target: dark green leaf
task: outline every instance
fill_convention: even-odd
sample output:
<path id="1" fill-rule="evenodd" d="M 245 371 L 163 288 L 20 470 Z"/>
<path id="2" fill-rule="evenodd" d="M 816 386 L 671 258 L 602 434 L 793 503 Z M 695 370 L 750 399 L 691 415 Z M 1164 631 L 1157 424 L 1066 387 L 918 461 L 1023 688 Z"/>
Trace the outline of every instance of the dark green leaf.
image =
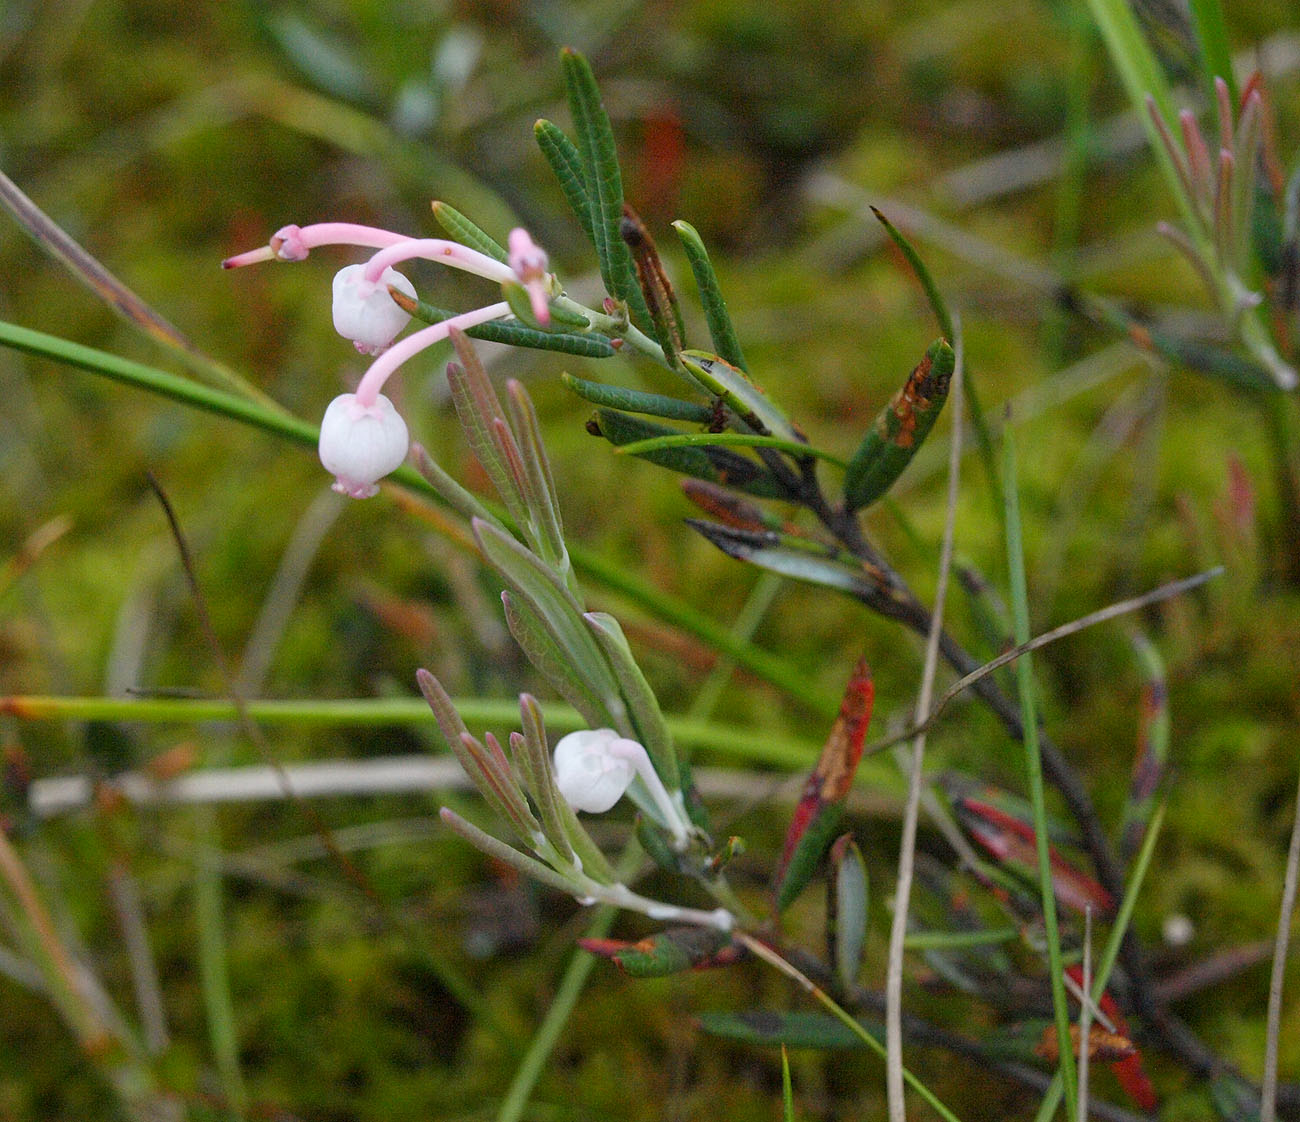
<path id="1" fill-rule="evenodd" d="M 698 1015 L 696 1020 L 702 1030 L 713 1035 L 753 1045 L 799 1047 L 823 1049 L 865 1048 L 864 1043 L 850 1028 L 828 1015 L 819 1013 L 792 1013 L 763 1010 L 753 1010 L 744 1012 L 711 1012 Z"/>
<path id="2" fill-rule="evenodd" d="M 450 238 L 503 263 L 507 262 L 508 256 L 507 251 L 489 235 L 469 219 L 454 208 L 444 202 L 436 200 L 431 205 L 436 220 Z"/>
<path id="3" fill-rule="evenodd" d="M 666 396 L 578 378 L 565 372 L 561 376 L 563 383 L 577 395 L 587 401 L 621 411 L 702 424 L 708 424 L 714 417 L 714 410 L 710 407 Z"/>
<path id="4" fill-rule="evenodd" d="M 689 223 L 681 220 L 671 223 L 678 233 L 694 276 L 714 348 L 719 356 L 741 370 L 748 371 L 741 346 L 730 317 L 708 254 L 698 233 Z"/>
<path id="5" fill-rule="evenodd" d="M 727 965 L 737 960 L 744 952 L 732 943 L 730 934 L 713 928 L 692 926 L 665 930 L 634 943 L 613 939 L 596 938 L 580 939 L 578 944 L 589 952 L 611 960 L 627 975 L 640 978 L 664 976 L 688 970 Z"/>
<path id="6" fill-rule="evenodd" d="M 887 406 L 878 415 L 850 462 L 844 481 L 846 510 L 857 510 L 879 499 L 898 479 L 928 435 L 946 400 L 955 362 L 954 352 L 945 340 L 934 343 Z"/>
<path id="7" fill-rule="evenodd" d="M 543 119 L 537 121 L 534 127 L 535 138 L 541 151 L 551 168 L 571 209 L 581 224 L 589 240 L 595 244 L 595 236 L 593 228 L 593 210 L 582 162 L 579 152 L 567 135 L 550 121 Z"/>
<path id="8" fill-rule="evenodd" d="M 645 453 L 642 458 L 674 471 L 739 490 L 758 497 L 779 498 L 788 497 L 785 488 L 760 465 L 751 459 L 722 448 L 688 448 L 663 449 Z M 596 432 L 618 446 L 656 437 L 677 434 L 681 431 L 652 423 L 615 410 L 600 409 L 595 420 Z"/>
<path id="9" fill-rule="evenodd" d="M 469 329 L 465 333 L 472 338 L 514 346 L 561 352 L 592 358 L 610 358 L 617 352 L 609 337 L 596 332 L 552 332 L 535 329 L 517 321 L 491 321 Z M 390 288 L 395 301 L 407 312 L 423 322 L 431 324 L 444 321 L 457 313 L 417 300 Z"/>

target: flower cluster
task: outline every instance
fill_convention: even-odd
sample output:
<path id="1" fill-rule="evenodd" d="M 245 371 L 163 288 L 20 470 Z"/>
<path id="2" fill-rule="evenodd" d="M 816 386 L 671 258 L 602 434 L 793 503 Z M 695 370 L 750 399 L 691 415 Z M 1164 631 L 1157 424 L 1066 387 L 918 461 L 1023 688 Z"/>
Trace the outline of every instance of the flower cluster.
<path id="1" fill-rule="evenodd" d="M 353 393 L 340 394 L 328 406 L 321 426 L 319 449 L 321 462 L 336 478 L 334 490 L 358 499 L 377 494 L 377 481 L 401 465 L 410 446 L 407 427 L 389 399 L 381 392 L 386 381 L 402 364 L 422 350 L 448 337 L 452 328 L 467 329 L 510 314 L 509 304 L 503 300 L 435 323 L 393 343 L 412 318 L 390 295 L 390 288 L 414 299 L 415 287 L 393 267 L 416 257 L 436 261 L 506 285 L 522 285 L 528 294 L 534 318 L 542 325 L 549 323 L 549 302 L 555 288 L 547 257 L 522 227 L 510 232 L 506 262 L 456 242 L 440 239 L 413 239 L 392 231 L 348 223 L 322 223 L 303 227 L 289 225 L 276 232 L 268 245 L 224 260 L 223 268 L 234 268 L 270 260 L 301 261 L 313 248 L 337 244 L 375 249 L 368 262 L 348 265 L 335 276 L 333 284 L 333 320 L 337 331 L 364 354 L 377 356 Z"/>

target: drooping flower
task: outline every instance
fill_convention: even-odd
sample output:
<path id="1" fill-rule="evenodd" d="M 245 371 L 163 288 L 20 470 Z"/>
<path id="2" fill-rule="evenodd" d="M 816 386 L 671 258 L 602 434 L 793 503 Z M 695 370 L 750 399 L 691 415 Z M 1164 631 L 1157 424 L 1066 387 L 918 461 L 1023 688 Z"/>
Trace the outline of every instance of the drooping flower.
<path id="1" fill-rule="evenodd" d="M 413 239 L 391 231 L 350 223 L 323 223 L 300 227 L 292 224 L 279 229 L 266 246 L 225 259 L 223 268 L 236 268 L 269 260 L 300 261 L 316 247 L 337 244 L 376 249 L 369 261 L 343 269 L 334 279 L 334 320 L 336 328 L 363 353 L 379 355 L 352 394 L 344 394 L 332 401 L 322 426 L 319 448 L 323 465 L 336 475 L 335 489 L 361 499 L 377 493 L 377 481 L 400 465 L 410 444 L 405 425 L 381 390 L 389 376 L 405 361 L 448 336 L 452 328 L 464 330 L 510 314 L 509 304 L 503 300 L 444 320 L 393 342 L 410 318 L 393 300 L 388 291 L 390 285 L 414 298 L 414 286 L 391 267 L 405 260 L 424 258 L 470 272 L 500 284 L 520 283 L 528 290 L 536 319 L 548 323 L 552 277 L 546 272 L 547 256 L 521 228 L 511 232 L 509 261 L 505 262 L 460 243 L 443 239 Z"/>
<path id="2" fill-rule="evenodd" d="M 556 784 L 563 798 L 573 809 L 593 813 L 602 813 L 611 809 L 627 790 L 636 775 L 636 768 L 625 746 L 643 750 L 635 741 L 623 739 L 611 728 L 581 730 L 565 735 L 557 744 L 554 751 L 554 771 Z"/>
<path id="3" fill-rule="evenodd" d="M 571 733 L 560 739 L 554 750 L 554 778 L 560 794 L 574 810 L 602 813 L 610 809 L 626 793 L 635 779 L 639 777 L 661 824 L 669 831 L 677 848 L 684 849 L 692 832 L 683 807 L 668 794 L 643 745 L 634 740 L 620 736 L 614 729 L 602 728 Z"/>
<path id="4" fill-rule="evenodd" d="M 362 403 L 356 394 L 345 393 L 336 397 L 327 408 L 321 425 L 318 449 L 322 465 L 337 478 L 332 489 L 354 498 L 371 497 L 378 492 L 377 481 L 397 468 L 405 459 L 409 446 L 409 434 L 405 423 L 387 396 L 378 393 L 370 404 Z"/>
<path id="5" fill-rule="evenodd" d="M 352 341 L 361 354 L 377 355 L 386 349 L 411 320 L 411 315 L 397 305 L 388 292 L 389 286 L 394 287 L 414 299 L 416 295 L 415 288 L 408 279 L 391 268 L 384 269 L 377 281 L 366 280 L 364 264 L 352 264 L 336 273 L 333 283 L 333 322 L 340 335 Z"/>

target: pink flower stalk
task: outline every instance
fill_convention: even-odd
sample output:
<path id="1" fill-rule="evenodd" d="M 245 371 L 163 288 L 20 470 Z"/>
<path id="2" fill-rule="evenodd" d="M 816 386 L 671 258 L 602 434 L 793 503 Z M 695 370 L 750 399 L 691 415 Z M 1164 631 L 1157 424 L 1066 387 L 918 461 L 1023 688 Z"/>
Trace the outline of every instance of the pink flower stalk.
<path id="1" fill-rule="evenodd" d="M 222 263 L 223 268 L 230 269 L 271 260 L 298 261 L 305 259 L 311 249 L 326 245 L 349 245 L 378 249 L 408 240 L 406 236 L 394 232 L 359 224 L 334 222 L 314 224 L 303 228 L 292 224 L 281 228 L 272 236 L 269 245 L 227 258 Z"/>

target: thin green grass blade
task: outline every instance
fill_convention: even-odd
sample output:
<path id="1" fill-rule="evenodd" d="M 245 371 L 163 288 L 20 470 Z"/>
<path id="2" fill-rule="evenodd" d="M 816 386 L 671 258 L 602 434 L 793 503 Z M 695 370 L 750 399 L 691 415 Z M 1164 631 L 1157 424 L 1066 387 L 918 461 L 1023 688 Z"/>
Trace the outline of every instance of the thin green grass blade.
<path id="1" fill-rule="evenodd" d="M 468 246 L 502 263 L 506 263 L 508 258 L 507 251 L 493 238 L 463 214 L 448 204 L 436 199 L 431 205 L 435 219 L 451 239 Z"/>
<path id="2" fill-rule="evenodd" d="M 1236 105 L 1240 98 L 1232 63 L 1231 52 L 1222 6 L 1218 0 L 1190 0 L 1190 9 L 1195 35 L 1199 49 L 1203 84 L 1207 104 L 1216 105 L 1214 78 L 1221 77 L 1227 82 L 1232 103 Z"/>
<path id="3" fill-rule="evenodd" d="M 1054 1016 L 1058 1041 L 1069 1041 L 1070 1018 L 1064 982 L 1060 934 L 1057 917 L 1038 730 L 1038 722 L 1031 656 L 1027 653 L 1017 661 L 1016 670 L 1022 723 L 1026 770 L 1033 808 L 1040 900 L 1044 919 Z M 1019 507 L 1014 431 L 1008 424 L 1003 431 L 1004 447 L 1003 477 L 1005 488 L 1005 532 L 1014 636 L 1018 645 L 1029 641 L 1028 597 Z M 1059 1071 L 1063 1080 L 1070 1119 L 1076 1118 L 1076 1097 L 1075 1060 L 1069 1046 L 1059 1048 Z"/>
<path id="4" fill-rule="evenodd" d="M 783 1099 L 783 1114 L 784 1122 L 795 1122 L 794 1101 L 787 1049 L 782 1045 L 782 1077 Z"/>
<path id="5" fill-rule="evenodd" d="M 742 349 L 708 253 L 700 236 L 692 225 L 682 220 L 671 223 L 679 236 L 695 280 L 714 349 L 720 357 L 743 371 L 749 372 Z"/>
<path id="6" fill-rule="evenodd" d="M 0 345 L 80 369 L 203 411 L 235 420 L 313 450 L 320 436 L 318 425 L 174 374 L 37 331 L 0 321 Z M 644 578 L 586 548 L 571 543 L 570 552 L 576 569 L 664 622 L 684 630 L 766 680 L 813 713 L 830 719 L 836 711 L 839 702 L 792 662 L 731 634 L 728 628 L 684 600 L 667 595 Z M 440 499 L 438 490 L 412 467 L 404 466 L 388 477 L 395 484 L 421 495 Z M 779 497 L 785 493 L 774 487 L 768 497 Z M 492 510 L 493 517 L 501 517 L 500 511 Z"/>
<path id="7" fill-rule="evenodd" d="M 956 338 L 953 318 L 931 274 L 918 253 L 910 242 L 878 208 L 871 206 L 872 212 L 881 224 L 887 234 L 901 252 L 920 282 L 945 338 L 951 343 Z"/>
<path id="8" fill-rule="evenodd" d="M 1103 35 L 1109 53 L 1128 95 L 1133 109 L 1137 114 L 1147 135 L 1148 141 L 1181 213 L 1183 229 L 1195 238 L 1200 228 L 1200 222 L 1183 188 L 1178 171 L 1149 115 L 1146 100 L 1149 94 L 1172 135 L 1179 135 L 1177 112 L 1170 85 L 1153 52 L 1147 42 L 1127 0 L 1088 0 L 1089 7 Z"/>

